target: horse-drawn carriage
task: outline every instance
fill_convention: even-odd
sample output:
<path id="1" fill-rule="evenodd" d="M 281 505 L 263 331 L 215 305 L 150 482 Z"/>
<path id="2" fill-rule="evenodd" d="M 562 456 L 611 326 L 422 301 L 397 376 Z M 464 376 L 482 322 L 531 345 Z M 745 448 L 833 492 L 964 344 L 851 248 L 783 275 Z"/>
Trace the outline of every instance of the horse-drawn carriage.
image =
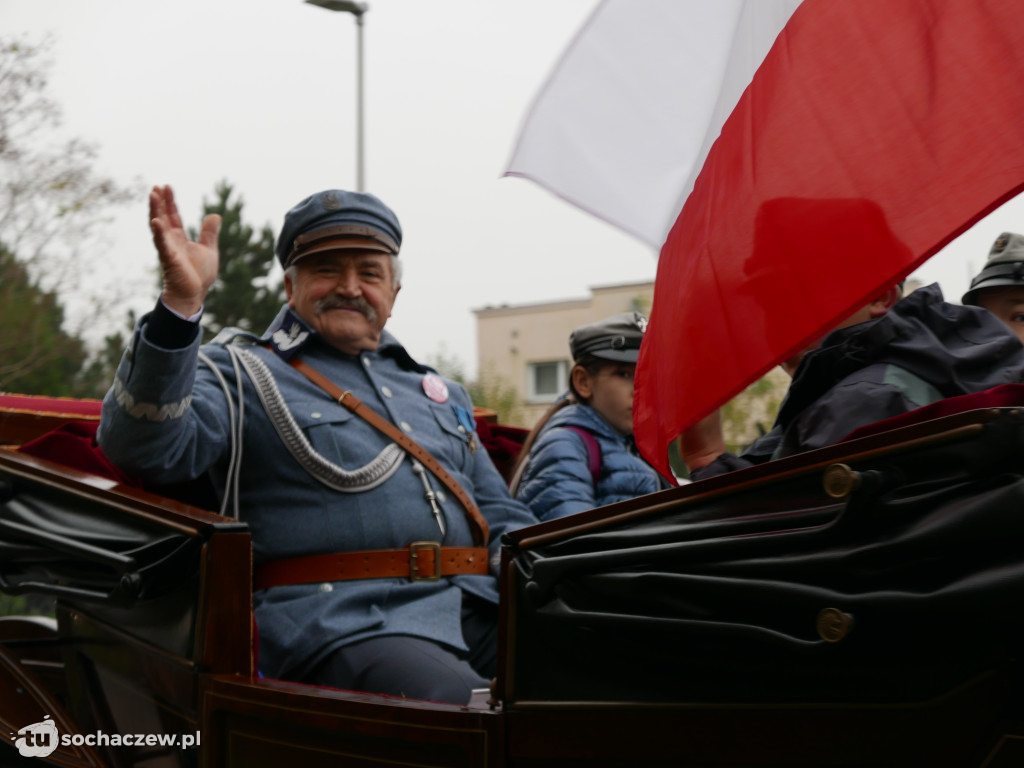
<path id="1" fill-rule="evenodd" d="M 0 750 L 0 765 L 119 766 L 671 766 L 1017 766 L 1024 763 L 1024 713 L 1020 664 L 1024 587 L 1024 409 L 995 403 L 1023 402 L 1013 386 L 996 397 L 942 402 L 911 419 L 824 449 L 524 529 L 506 537 L 502 562 L 499 670 L 491 689 L 464 707 L 329 689 L 260 677 L 252 619 L 251 544 L 245 524 L 104 475 L 102 465 L 83 471 L 93 413 L 53 413 L 52 402 L 0 409 L 0 528 L 0 589 L 9 594 L 40 593 L 56 597 L 56 619 L 0 618 L 0 720 L 10 739 Z"/>

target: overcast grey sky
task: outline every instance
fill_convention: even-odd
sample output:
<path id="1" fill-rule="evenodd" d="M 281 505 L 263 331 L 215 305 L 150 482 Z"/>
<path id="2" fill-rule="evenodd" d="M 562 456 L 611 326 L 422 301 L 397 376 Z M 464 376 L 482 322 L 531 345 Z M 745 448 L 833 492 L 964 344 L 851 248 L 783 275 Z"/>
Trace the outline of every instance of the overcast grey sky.
<path id="1" fill-rule="evenodd" d="M 388 328 L 421 360 L 444 349 L 475 372 L 475 307 L 585 297 L 589 286 L 654 278 L 656 257 L 647 247 L 520 178 L 501 178 L 526 109 L 567 43 L 596 4 L 596 0 L 449 0 L 371 0 L 366 19 L 366 187 L 395 209 L 404 227 L 405 283 Z M 224 178 L 243 194 L 248 222 L 278 229 L 285 211 L 313 191 L 355 186 L 355 23 L 351 15 L 326 11 L 297 0 L 0 0 L 0 23 L 5 34 L 53 35 L 52 94 L 63 107 L 66 132 L 100 144 L 100 168 L 123 181 L 174 185 L 186 223 L 197 226 L 201 200 Z M 149 237 L 145 199 L 118 215 L 110 230 L 111 248 L 98 262 L 95 278 L 140 286 L 136 307 L 144 312 L 156 298 L 151 273 L 156 258 Z M 916 275 L 925 282 L 939 281 L 950 300 L 958 300 L 1000 230 L 1024 231 L 1024 211 L 1018 198 L 987 218 L 926 264 Z"/>

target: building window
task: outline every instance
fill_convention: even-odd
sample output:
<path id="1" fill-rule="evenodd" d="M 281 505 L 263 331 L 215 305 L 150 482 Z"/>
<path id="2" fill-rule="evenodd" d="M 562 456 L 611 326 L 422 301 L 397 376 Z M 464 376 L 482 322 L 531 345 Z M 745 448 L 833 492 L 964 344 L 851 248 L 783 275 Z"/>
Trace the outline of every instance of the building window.
<path id="1" fill-rule="evenodd" d="M 527 398 L 529 402 L 534 403 L 552 402 L 561 394 L 567 390 L 568 361 L 558 361 L 534 363 L 528 364 L 528 389 Z"/>

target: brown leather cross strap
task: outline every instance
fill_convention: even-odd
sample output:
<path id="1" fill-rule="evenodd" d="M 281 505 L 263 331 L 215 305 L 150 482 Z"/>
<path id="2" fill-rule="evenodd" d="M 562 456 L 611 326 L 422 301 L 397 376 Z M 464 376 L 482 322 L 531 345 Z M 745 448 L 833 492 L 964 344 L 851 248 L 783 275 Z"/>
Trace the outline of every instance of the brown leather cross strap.
<path id="1" fill-rule="evenodd" d="M 323 389 L 337 402 L 365 420 L 397 443 L 435 475 L 455 496 L 464 507 L 474 530 L 474 542 L 481 546 L 486 546 L 489 538 L 489 528 L 481 512 L 466 492 L 437 461 L 434 457 L 413 440 L 366 405 L 348 390 L 343 391 L 327 378 L 306 363 L 297 358 L 289 360 L 290 365 Z"/>
<path id="2" fill-rule="evenodd" d="M 258 590 L 277 586 L 374 578 L 408 578 L 412 581 L 435 581 L 444 576 L 488 573 L 488 549 L 480 547 L 442 547 L 436 542 L 413 542 L 408 548 L 393 550 L 373 550 L 317 555 L 276 560 L 257 566 L 254 573 L 254 588 Z"/>

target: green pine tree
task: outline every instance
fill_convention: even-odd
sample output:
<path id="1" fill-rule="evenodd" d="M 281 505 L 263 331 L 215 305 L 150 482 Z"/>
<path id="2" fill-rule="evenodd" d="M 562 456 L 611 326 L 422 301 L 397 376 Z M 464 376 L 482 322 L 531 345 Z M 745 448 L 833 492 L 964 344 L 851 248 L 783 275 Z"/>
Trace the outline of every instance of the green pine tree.
<path id="1" fill-rule="evenodd" d="M 83 341 L 63 331 L 64 311 L 55 292 L 43 290 L 30 276 L 28 269 L 7 249 L 0 245 L 0 327 L 5 331 L 0 337 L 0 391 L 53 396 L 71 396 L 75 394 L 73 379 L 87 357 Z"/>
<path id="2" fill-rule="evenodd" d="M 219 214 L 223 221 L 219 237 L 220 267 L 218 277 L 205 300 L 203 324 L 205 337 L 207 341 L 224 327 L 237 327 L 260 334 L 276 315 L 285 300 L 283 282 L 269 276 L 276 262 L 274 252 L 274 232 L 268 224 L 258 232 L 243 220 L 243 199 L 234 193 L 233 187 L 225 180 L 215 186 L 216 199 L 212 204 L 204 199 L 201 219 L 211 213 Z M 197 232 L 192 228 L 189 235 L 195 239 Z"/>
<path id="3" fill-rule="evenodd" d="M 97 169 L 98 147 L 93 143 L 66 135 L 62 128 L 62 108 L 52 98 L 49 85 L 52 39 L 35 40 L 5 32 L 0 35 L 0 242 L 0 328 L 0 391 L 19 391 L 31 394 L 89 396 L 100 389 L 99 384 L 81 391 L 78 369 L 88 355 L 81 337 L 88 327 L 102 327 L 117 311 L 131 289 L 109 280 L 99 289 L 86 288 L 81 276 L 101 261 L 109 246 L 105 233 L 111 210 L 143 196 L 141 183 L 125 186 Z M 84 304 L 93 306 L 92 313 L 64 311 Z"/>
<path id="4" fill-rule="evenodd" d="M 206 298 L 203 318 L 204 340 L 208 341 L 224 327 L 238 327 L 258 333 L 262 332 L 274 317 L 285 300 L 283 285 L 272 280 L 269 275 L 275 263 L 273 230 L 267 225 L 258 233 L 243 221 L 243 201 L 228 182 L 223 181 L 215 186 L 216 199 L 212 204 L 204 199 L 201 218 L 213 212 L 222 216 L 223 222 L 219 238 L 220 268 L 217 280 Z M 124 330 L 106 336 L 102 347 L 96 351 L 79 373 L 73 385 L 76 396 L 101 398 L 109 386 L 135 323 L 134 313 L 129 313 Z M 157 289 L 163 286 L 158 272 Z M 197 232 L 190 228 L 190 236 L 195 239 Z"/>
<path id="5" fill-rule="evenodd" d="M 136 321 L 135 311 L 129 310 L 126 315 L 125 328 L 105 336 L 103 344 L 90 358 L 78 373 L 74 383 L 74 392 L 76 397 L 101 399 L 109 388 L 121 359 L 127 346 Z"/>

